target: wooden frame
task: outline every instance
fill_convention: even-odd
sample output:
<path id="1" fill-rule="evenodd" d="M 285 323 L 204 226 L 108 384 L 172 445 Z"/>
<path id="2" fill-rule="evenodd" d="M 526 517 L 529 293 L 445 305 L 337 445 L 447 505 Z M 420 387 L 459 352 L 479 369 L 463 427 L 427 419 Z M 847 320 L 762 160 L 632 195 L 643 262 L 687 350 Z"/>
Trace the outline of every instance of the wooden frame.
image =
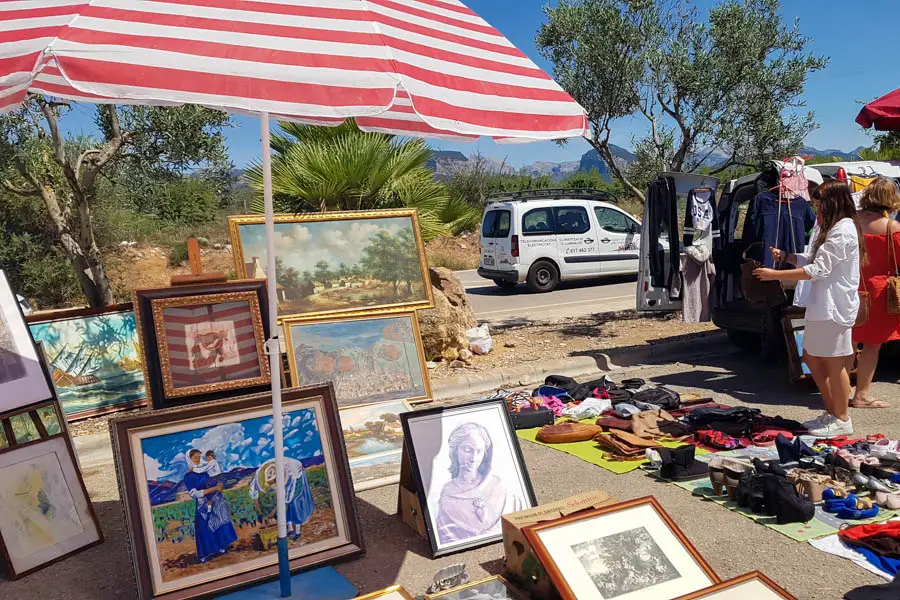
<path id="1" fill-rule="evenodd" d="M 134 453 L 143 438 L 150 439 L 147 433 L 176 425 L 194 425 L 198 428 L 209 427 L 210 423 L 223 424 L 238 422 L 241 414 L 254 419 L 271 405 L 271 393 L 262 393 L 235 399 L 223 400 L 139 414 L 115 417 L 110 426 L 114 457 L 140 599 L 180 600 L 219 593 L 278 576 L 277 554 L 273 551 L 266 556 L 266 564 L 237 571 L 232 574 L 217 577 L 213 574 L 197 584 L 169 584 L 174 588 L 158 592 L 154 587 L 150 551 L 156 551 L 155 540 L 147 537 L 147 515 L 142 513 L 143 497 L 136 477 L 144 458 Z M 291 570 L 296 571 L 359 557 L 364 553 L 364 545 L 355 507 L 355 500 L 346 453 L 342 440 L 338 414 L 330 385 L 283 390 L 284 413 L 313 404 L 323 420 L 316 428 L 327 436 L 328 448 L 322 443 L 323 455 L 330 456 L 332 466 L 335 470 L 330 487 L 334 498 L 340 501 L 344 517 L 342 525 L 338 525 L 338 536 L 342 530 L 347 542 L 291 560 Z M 187 428 L 182 431 L 195 431 Z"/>
<path id="2" fill-rule="evenodd" d="M 83 319 L 107 315 L 134 312 L 133 303 L 129 302 L 98 308 L 83 308 L 46 311 L 32 314 L 24 317 L 30 329 L 36 326 L 64 321 Z M 119 403 L 97 408 L 66 413 L 66 421 L 73 422 L 87 418 L 143 407 L 149 403 L 145 392 L 144 398 Z M 135 313 L 136 329 L 136 342 L 139 347 L 140 337 L 139 324 Z M 65 401 L 61 398 L 60 403 L 65 411 Z M 143 366 L 141 372 L 142 380 L 144 376 Z M 142 357 L 143 352 L 139 352 Z"/>
<path id="3" fill-rule="evenodd" d="M 412 485 L 415 489 L 409 489 L 410 494 L 415 493 L 418 499 L 425 528 L 425 533 L 431 546 L 433 557 L 438 557 L 495 543 L 502 539 L 502 533 L 499 529 L 499 516 L 497 535 L 485 536 L 469 536 L 475 541 L 465 541 L 445 544 L 442 549 L 434 524 L 438 519 L 432 519 L 432 510 L 428 505 L 428 491 L 423 482 L 420 459 L 430 461 L 433 457 L 417 456 L 415 436 L 411 434 L 415 424 L 410 422 L 451 413 L 449 417 L 454 419 L 456 413 L 469 409 L 474 411 L 479 409 L 492 407 L 498 410 L 500 415 L 500 423 L 503 428 L 511 455 L 509 459 L 518 467 L 520 480 L 525 498 L 520 499 L 523 505 L 519 511 L 537 506 L 537 502 L 520 446 L 505 403 L 504 399 L 486 399 L 458 405 L 418 410 L 400 415 L 404 436 L 404 460 L 408 459 L 411 472 L 407 481 L 401 465 L 401 485 Z M 497 446 L 497 441 L 492 439 L 493 445 Z M 515 512 L 513 509 L 505 512 Z M 443 449 L 443 445 L 436 450 Z"/>
<path id="4" fill-rule="evenodd" d="M 86 510 L 96 532 L 96 540 L 90 542 L 34 567 L 20 571 L 16 569 L 6 543 L 0 530 L 0 555 L 7 567 L 8 576 L 10 580 L 18 579 L 63 560 L 81 551 L 102 543 L 104 539 L 93 505 L 84 483 L 63 412 L 57 400 L 52 400 L 32 405 L 26 408 L 13 410 L 0 414 L 0 425 L 8 445 L 0 448 L 0 457 L 24 448 L 34 447 L 52 442 L 64 444 L 80 487 L 70 491 L 74 494 L 79 490 L 86 504 Z M 18 444 L 13 431 L 11 418 L 26 414 L 37 431 L 39 438 Z M 59 428 L 58 432 L 52 433 L 48 431 L 39 412 L 48 408 L 52 410 Z"/>
<path id="5" fill-rule="evenodd" d="M 729 589 L 754 580 L 759 580 L 776 595 L 786 600 L 797 600 L 794 596 L 790 594 L 769 578 L 760 571 L 755 571 L 727 580 L 715 585 L 681 597 L 675 600 L 703 600 L 711 597 L 711 594 Z"/>
<path id="6" fill-rule="evenodd" d="M 812 375 L 804 372 L 804 366 L 808 371 L 802 352 L 802 346 L 798 348 L 797 332 L 805 331 L 805 309 L 792 308 L 784 312 L 781 322 L 785 340 L 790 382 L 795 383 L 812 379 Z M 855 361 L 852 369 L 849 373 L 851 378 L 856 376 L 859 357 L 859 351 L 854 344 Z M 795 325 L 793 321 L 804 321 L 803 325 Z"/>
<path id="7" fill-rule="evenodd" d="M 24 317 L 22 308 L 3 270 L 0 268 L 0 336 L 8 337 L 14 351 L 11 353 L 0 346 L 0 354 L 14 354 L 14 358 L 18 363 L 15 368 L 22 371 L 12 375 L 10 379 L 0 382 L 0 411 L 10 411 L 33 404 L 54 399 L 55 393 L 50 374 L 44 361 L 41 357 Z M 6 374 L 6 369 L 0 361 L 0 369 Z"/>
<path id="8" fill-rule="evenodd" d="M 418 320 L 414 311 L 384 314 L 339 316 L 313 319 L 306 319 L 291 317 L 282 319 L 283 334 L 287 349 L 287 358 L 290 371 L 291 383 L 296 386 L 315 384 L 320 382 L 305 382 L 300 380 L 300 375 L 296 361 L 293 328 L 311 326 L 405 318 L 409 319 L 416 348 L 418 368 L 420 372 L 424 394 L 416 396 L 401 395 L 396 398 L 369 398 L 356 404 L 342 403 L 342 398 L 336 397 L 340 408 L 350 408 L 392 400 L 403 400 L 415 404 L 432 401 L 432 390 Z"/>
<path id="9" fill-rule="evenodd" d="M 712 569 L 654 497 L 647 496 L 601 508 L 577 513 L 570 516 L 529 526 L 523 529 L 524 534 L 539 561 L 546 571 L 563 600 L 579 600 L 564 576 L 538 533 L 565 525 L 643 506 L 650 506 L 656 513 L 703 573 L 715 585 L 721 581 Z M 660 597 L 659 600 L 667 600 Z"/>
<path id="10" fill-rule="evenodd" d="M 401 585 L 395 585 L 384 589 L 357 597 L 355 600 L 373 600 L 384 597 L 390 594 L 396 594 L 405 600 L 415 600 L 413 596 Z"/>
<path id="11" fill-rule="evenodd" d="M 445 599 L 454 594 L 458 594 L 464 591 L 479 587 L 491 581 L 497 581 L 506 587 L 509 596 L 515 600 L 525 600 L 529 597 L 523 592 L 515 587 L 507 580 L 501 576 L 493 576 L 473 582 L 444 591 L 433 594 L 426 594 L 425 600 L 436 600 Z"/>
<path id="12" fill-rule="evenodd" d="M 389 210 L 349 211 L 323 213 L 281 214 L 275 216 L 275 225 L 290 224 L 302 224 L 364 220 L 408 218 L 411 222 L 424 295 L 423 299 L 404 302 L 387 303 L 371 306 L 364 305 L 339 309 L 299 312 L 279 314 L 279 318 L 294 317 L 308 318 L 339 314 L 372 314 L 430 308 L 434 305 L 427 260 L 416 209 L 391 209 Z M 248 273 L 244 246 L 240 231 L 241 226 L 254 225 L 260 226 L 265 224 L 264 216 L 260 215 L 228 216 L 228 223 L 235 263 L 235 270 L 239 279 L 251 278 L 258 274 Z M 314 265 L 309 265 L 309 271 L 314 270 Z M 264 263 L 264 257 L 260 257 Z"/>
<path id="13" fill-rule="evenodd" d="M 137 320 L 141 344 L 145 382 L 149 401 L 154 409 L 158 409 L 264 391 L 271 383 L 270 364 L 264 347 L 269 335 L 268 318 L 265 280 L 250 280 L 213 284 L 207 284 L 140 290 L 134 291 L 134 309 Z M 168 360 L 168 344 L 161 312 L 169 307 L 217 304 L 236 300 L 248 302 L 252 315 L 260 373 L 258 377 L 178 388 L 173 387 Z"/>

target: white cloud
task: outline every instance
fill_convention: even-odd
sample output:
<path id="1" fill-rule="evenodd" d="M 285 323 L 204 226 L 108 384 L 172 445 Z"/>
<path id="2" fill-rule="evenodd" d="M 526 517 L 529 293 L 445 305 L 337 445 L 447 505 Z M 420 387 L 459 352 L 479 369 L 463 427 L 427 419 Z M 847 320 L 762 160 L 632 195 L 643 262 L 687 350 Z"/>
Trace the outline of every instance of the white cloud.
<path id="1" fill-rule="evenodd" d="M 244 447 L 246 438 L 243 424 L 237 423 L 231 423 L 214 427 L 206 432 L 202 437 L 193 439 L 188 445 L 190 449 L 196 448 L 204 454 L 212 449 L 224 472 L 239 466 L 235 461 L 231 460 L 231 456 L 237 456 L 230 451 Z"/>
<path id="2" fill-rule="evenodd" d="M 261 434 L 269 434 L 273 429 L 273 425 L 271 421 L 270 419 L 270 421 L 264 424 L 260 427 L 259 432 Z"/>
<path id="3" fill-rule="evenodd" d="M 299 426 L 300 425 L 302 421 L 302 417 L 298 416 L 292 420 L 292 421 L 290 426 L 295 428 Z"/>
<path id="4" fill-rule="evenodd" d="M 304 443 L 308 442 L 312 439 L 314 435 L 314 431 L 310 430 L 309 432 L 308 430 L 304 439 Z"/>
<path id="5" fill-rule="evenodd" d="M 322 455 L 322 451 L 320 450 L 316 450 L 313 455 L 313 456 L 317 457 Z"/>
<path id="6" fill-rule="evenodd" d="M 162 480 L 175 473 L 169 470 L 165 471 L 162 470 L 161 465 L 158 460 L 144 453 L 144 465 L 146 476 L 148 480 Z"/>
<path id="7" fill-rule="evenodd" d="M 289 432 L 285 435 L 283 439 L 286 440 L 292 437 L 300 431 L 298 429 L 294 429 Z"/>

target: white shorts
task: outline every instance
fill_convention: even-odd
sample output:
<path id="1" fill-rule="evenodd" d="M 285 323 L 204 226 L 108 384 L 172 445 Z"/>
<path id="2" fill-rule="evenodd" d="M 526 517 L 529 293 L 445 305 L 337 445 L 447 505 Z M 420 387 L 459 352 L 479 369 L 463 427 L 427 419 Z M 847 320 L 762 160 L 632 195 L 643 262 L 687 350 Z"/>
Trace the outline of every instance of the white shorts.
<path id="1" fill-rule="evenodd" d="M 803 348 L 805 353 L 814 357 L 846 357 L 854 354 L 852 338 L 852 327 L 848 327 L 833 321 L 810 321 L 806 320 L 803 340 Z"/>

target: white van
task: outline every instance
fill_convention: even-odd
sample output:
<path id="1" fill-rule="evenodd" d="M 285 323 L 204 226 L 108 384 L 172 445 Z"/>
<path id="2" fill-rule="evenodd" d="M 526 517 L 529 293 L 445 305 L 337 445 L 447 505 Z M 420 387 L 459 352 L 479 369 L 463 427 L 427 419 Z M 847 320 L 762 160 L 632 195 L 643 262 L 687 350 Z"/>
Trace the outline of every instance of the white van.
<path id="1" fill-rule="evenodd" d="M 512 287 L 524 281 L 536 292 L 549 292 L 556 288 L 560 281 L 617 274 L 637 274 L 638 268 L 641 223 L 615 204 L 616 200 L 603 191 L 580 189 L 550 189 L 518 192 L 494 197 L 484 211 L 481 234 L 481 259 L 478 273 L 481 277 L 492 280 L 500 287 Z"/>

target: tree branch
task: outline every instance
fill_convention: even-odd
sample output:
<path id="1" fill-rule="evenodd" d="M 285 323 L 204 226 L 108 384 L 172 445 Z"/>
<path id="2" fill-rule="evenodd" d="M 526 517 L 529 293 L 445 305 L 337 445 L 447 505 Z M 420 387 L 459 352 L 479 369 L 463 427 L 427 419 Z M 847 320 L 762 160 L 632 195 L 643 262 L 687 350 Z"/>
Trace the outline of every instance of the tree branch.
<path id="1" fill-rule="evenodd" d="M 716 145 L 711 148 L 708 153 L 688 170 L 688 172 L 692 172 L 703 165 L 703 164 L 712 154 L 716 150 L 720 148 Z M 734 157 L 734 153 L 732 157 Z"/>
<path id="2" fill-rule="evenodd" d="M 112 158 L 118 154 L 121 149 L 131 136 L 131 132 L 122 132 L 118 118 L 115 105 L 110 104 L 103 107 L 107 112 L 109 118 L 111 134 L 109 138 L 102 148 L 97 151 L 97 157 L 92 162 L 90 166 L 85 169 L 82 179 L 83 188 L 89 195 L 93 194 L 94 184 L 97 176 L 100 172 Z"/>
<path id="3" fill-rule="evenodd" d="M 13 184 L 7 179 L 0 180 L 0 185 L 11 193 L 22 196 L 40 196 L 40 190 L 34 186 L 31 189 L 18 187 Z"/>
<path id="4" fill-rule="evenodd" d="M 611 172 L 626 188 L 626 189 L 643 203 L 645 200 L 645 196 L 625 175 L 615 162 L 609 147 L 609 139 L 611 131 L 608 126 L 603 129 L 603 135 L 602 139 L 595 135 L 595 138 L 587 140 L 598 152 L 603 160 L 607 165 Z M 599 124 L 595 124 L 595 132 L 599 131 Z"/>
<path id="5" fill-rule="evenodd" d="M 88 149 L 83 152 L 79 157 L 76 162 L 75 171 L 76 174 L 80 174 L 85 161 L 88 156 L 97 154 L 101 153 L 99 149 Z"/>
<path id="6" fill-rule="evenodd" d="M 38 97 L 37 101 L 44 116 L 49 128 L 54 149 L 54 158 L 61 168 L 74 194 L 80 194 L 81 188 L 76 171 L 72 167 L 67 158 L 64 138 L 60 132 L 58 114 L 55 108 L 61 103 L 48 101 L 42 97 Z"/>

